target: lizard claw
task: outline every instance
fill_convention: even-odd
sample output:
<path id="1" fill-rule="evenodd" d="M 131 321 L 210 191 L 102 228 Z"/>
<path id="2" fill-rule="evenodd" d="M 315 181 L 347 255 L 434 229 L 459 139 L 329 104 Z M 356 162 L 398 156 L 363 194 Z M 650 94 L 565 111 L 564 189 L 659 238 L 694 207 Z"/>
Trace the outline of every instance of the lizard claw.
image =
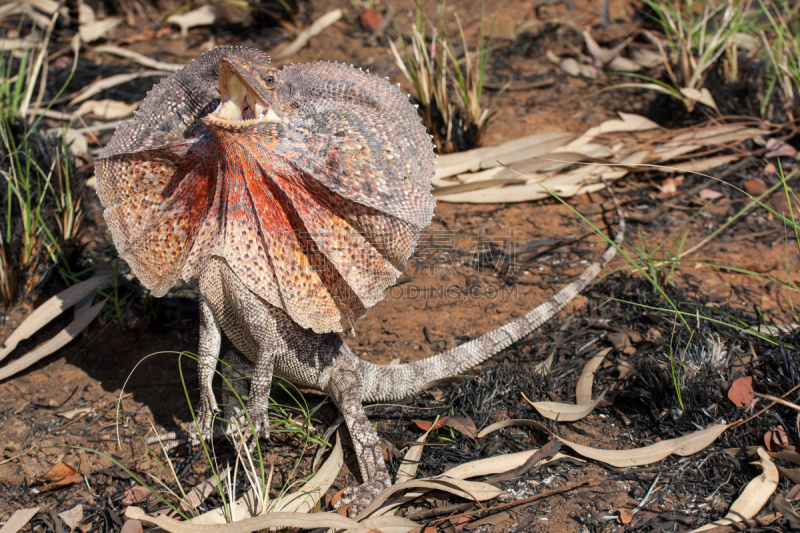
<path id="1" fill-rule="evenodd" d="M 347 511 L 348 517 L 354 518 L 364 509 L 384 490 L 389 487 L 391 483 L 387 475 L 385 479 L 382 477 L 363 484 L 345 489 L 342 494 L 342 498 L 333 507 L 338 508 L 351 504 Z"/>

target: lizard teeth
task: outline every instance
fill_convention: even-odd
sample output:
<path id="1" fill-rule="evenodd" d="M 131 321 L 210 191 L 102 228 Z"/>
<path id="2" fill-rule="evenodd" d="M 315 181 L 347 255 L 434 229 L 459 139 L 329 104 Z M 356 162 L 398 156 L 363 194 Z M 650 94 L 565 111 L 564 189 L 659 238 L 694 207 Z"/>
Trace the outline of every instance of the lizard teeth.
<path id="1" fill-rule="evenodd" d="M 278 116 L 260 97 L 234 74 L 229 74 L 220 87 L 223 97 L 219 105 L 209 118 L 228 123 L 234 122 L 246 125 L 266 120 L 276 122 L 280 120 Z"/>
<path id="2" fill-rule="evenodd" d="M 218 108 L 212 114 L 221 119 L 228 121 L 241 121 L 243 118 L 242 108 L 227 95 L 220 104 Z"/>

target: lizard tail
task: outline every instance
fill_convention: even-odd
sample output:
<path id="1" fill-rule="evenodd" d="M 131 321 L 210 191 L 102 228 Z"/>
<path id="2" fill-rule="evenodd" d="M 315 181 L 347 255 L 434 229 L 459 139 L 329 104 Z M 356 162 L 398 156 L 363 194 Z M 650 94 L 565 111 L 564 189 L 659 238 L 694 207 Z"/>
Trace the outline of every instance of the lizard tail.
<path id="1" fill-rule="evenodd" d="M 620 219 L 618 232 L 612 245 L 608 247 L 600 258 L 594 262 L 575 279 L 564 287 L 550 299 L 521 317 L 479 337 L 451 349 L 417 362 L 403 365 L 378 365 L 361 361 L 364 374 L 363 401 L 390 401 L 404 398 L 422 389 L 426 384 L 436 380 L 454 376 L 488 359 L 537 329 L 561 310 L 591 283 L 616 254 L 617 246 L 621 245 L 624 239 L 625 223 L 620 206 L 612 192 L 611 195 Z"/>

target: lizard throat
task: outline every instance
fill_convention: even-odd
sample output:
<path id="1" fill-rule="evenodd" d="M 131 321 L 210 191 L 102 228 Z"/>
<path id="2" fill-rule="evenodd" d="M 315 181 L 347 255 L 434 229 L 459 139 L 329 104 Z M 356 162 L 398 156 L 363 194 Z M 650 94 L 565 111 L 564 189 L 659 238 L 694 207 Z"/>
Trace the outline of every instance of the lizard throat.
<path id="1" fill-rule="evenodd" d="M 229 71 L 220 81 L 221 100 L 218 108 L 206 118 L 212 122 L 243 126 L 266 121 L 271 122 L 278 122 L 279 118 L 272 108 L 234 73 Z"/>

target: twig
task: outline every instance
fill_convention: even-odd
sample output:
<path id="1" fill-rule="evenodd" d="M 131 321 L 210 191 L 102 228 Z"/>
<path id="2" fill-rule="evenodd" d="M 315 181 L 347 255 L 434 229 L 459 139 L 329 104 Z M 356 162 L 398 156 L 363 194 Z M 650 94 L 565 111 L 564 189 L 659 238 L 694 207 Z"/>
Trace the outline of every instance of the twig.
<path id="1" fill-rule="evenodd" d="M 774 401 L 767 406 L 747 419 L 742 420 L 732 423 L 728 429 L 733 429 L 739 426 L 743 425 L 752 420 L 758 417 L 778 403 Z M 797 390 L 800 389 L 800 384 L 798 384 L 781 396 L 785 397 Z"/>
<path id="2" fill-rule="evenodd" d="M 768 394 L 763 394 L 752 391 L 750 393 L 755 396 L 767 399 L 772 401 L 774 406 L 775 402 L 776 403 L 800 412 L 800 406 L 791 402 L 782 399 Z"/>
<path id="3" fill-rule="evenodd" d="M 98 46 L 93 49 L 94 52 L 111 54 L 132 60 L 146 67 L 173 72 L 179 70 L 186 65 L 180 64 L 168 63 L 155 60 L 151 58 L 135 52 L 115 46 Z"/>
<path id="4" fill-rule="evenodd" d="M 589 484 L 590 482 L 588 480 L 569 484 L 559 488 L 526 498 L 488 508 L 484 508 L 479 510 L 450 516 L 430 522 L 428 525 L 437 525 L 462 516 L 476 514 L 477 512 L 484 513 L 493 511 L 497 511 L 522 505 L 575 489 Z M 409 533 L 421 533 L 425 526 L 421 526 L 413 530 Z"/>

